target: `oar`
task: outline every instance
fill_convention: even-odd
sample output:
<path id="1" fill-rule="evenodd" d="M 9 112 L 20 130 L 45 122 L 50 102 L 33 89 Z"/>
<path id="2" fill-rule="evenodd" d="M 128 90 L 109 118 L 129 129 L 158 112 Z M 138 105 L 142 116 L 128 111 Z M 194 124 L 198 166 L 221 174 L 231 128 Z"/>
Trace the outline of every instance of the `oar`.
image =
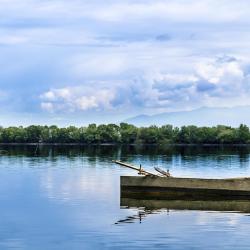
<path id="1" fill-rule="evenodd" d="M 119 165 L 135 170 L 139 172 L 139 174 L 154 176 L 158 176 L 157 175 L 144 170 L 144 169 L 141 168 L 141 164 L 139 169 L 138 167 L 137 167 L 130 164 L 115 160 L 113 160 L 113 162 Z"/>
<path id="2" fill-rule="evenodd" d="M 169 172 L 168 170 L 167 172 L 162 169 L 158 167 L 154 167 L 155 170 L 161 174 L 166 177 L 171 177 L 170 173 Z"/>

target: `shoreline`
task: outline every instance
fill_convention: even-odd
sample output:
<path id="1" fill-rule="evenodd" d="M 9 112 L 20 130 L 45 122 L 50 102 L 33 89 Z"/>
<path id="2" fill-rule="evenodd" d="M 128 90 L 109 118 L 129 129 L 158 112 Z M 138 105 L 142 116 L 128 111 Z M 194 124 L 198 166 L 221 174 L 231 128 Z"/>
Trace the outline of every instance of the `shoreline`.
<path id="1" fill-rule="evenodd" d="M 133 143 L 135 144 L 115 143 L 18 143 L 14 142 L 16 143 L 0 143 L 0 146 L 209 146 L 207 147 L 214 146 L 250 146 L 250 143 L 246 144 L 240 143 L 241 144 L 220 143 L 222 144 L 197 143 L 180 143 L 160 144 L 139 144 Z"/>

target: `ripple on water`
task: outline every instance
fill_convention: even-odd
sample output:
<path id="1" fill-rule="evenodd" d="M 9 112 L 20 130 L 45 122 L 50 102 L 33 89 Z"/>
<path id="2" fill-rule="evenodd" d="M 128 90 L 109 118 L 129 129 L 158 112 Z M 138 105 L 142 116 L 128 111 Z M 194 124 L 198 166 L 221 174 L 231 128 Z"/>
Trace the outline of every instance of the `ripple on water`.
<path id="1" fill-rule="evenodd" d="M 112 164 L 110 160 L 118 158 L 142 166 L 152 171 L 154 166 L 161 166 L 169 169 L 174 176 L 219 177 L 248 176 L 250 172 L 249 160 L 250 148 L 171 148 L 155 149 L 107 147 L 103 148 L 69 147 L 60 148 L 52 147 L 40 148 L 36 156 L 30 148 L 15 147 L 8 149 L 9 154 L 0 156 L 0 219 L 0 249 L 129 249 L 249 249 L 250 241 L 248 234 L 250 230 L 250 215 L 242 213 L 188 210 L 183 204 L 182 209 L 167 208 L 157 209 L 146 209 L 142 206 L 134 207 L 120 207 L 120 194 L 119 179 L 120 175 L 134 175 L 132 171 Z"/>

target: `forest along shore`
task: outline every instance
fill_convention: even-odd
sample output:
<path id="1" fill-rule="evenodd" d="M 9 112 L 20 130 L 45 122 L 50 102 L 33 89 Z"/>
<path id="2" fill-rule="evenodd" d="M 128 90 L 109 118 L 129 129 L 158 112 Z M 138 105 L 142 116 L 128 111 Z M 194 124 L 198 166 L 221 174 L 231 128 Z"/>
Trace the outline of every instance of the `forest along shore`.
<path id="1" fill-rule="evenodd" d="M 125 123 L 121 123 L 120 125 L 113 124 L 101 125 L 91 124 L 85 127 L 80 127 L 70 126 L 66 128 L 60 128 L 54 125 L 52 126 L 45 126 L 33 125 L 26 127 L 8 127 L 6 128 L 0 127 L 0 144 L 35 144 L 39 143 L 44 144 L 179 144 L 183 145 L 188 144 L 238 144 L 250 144 L 250 131 L 248 126 L 242 124 L 236 128 L 228 126 L 220 125 L 212 127 L 205 127 L 189 126 L 175 127 L 171 125 L 142 127 L 137 127 L 133 125 Z"/>

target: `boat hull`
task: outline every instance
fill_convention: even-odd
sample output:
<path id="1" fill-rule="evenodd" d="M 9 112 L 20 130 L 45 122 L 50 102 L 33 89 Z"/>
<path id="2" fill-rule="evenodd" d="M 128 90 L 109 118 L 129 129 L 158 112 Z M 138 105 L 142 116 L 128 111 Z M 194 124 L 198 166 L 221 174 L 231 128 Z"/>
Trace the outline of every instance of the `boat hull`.
<path id="1" fill-rule="evenodd" d="M 250 178 L 221 179 L 210 179 L 188 178 L 170 178 L 146 176 L 147 177 L 127 176 L 121 176 L 121 197 L 124 198 L 149 199 L 188 200 L 250 200 Z"/>

